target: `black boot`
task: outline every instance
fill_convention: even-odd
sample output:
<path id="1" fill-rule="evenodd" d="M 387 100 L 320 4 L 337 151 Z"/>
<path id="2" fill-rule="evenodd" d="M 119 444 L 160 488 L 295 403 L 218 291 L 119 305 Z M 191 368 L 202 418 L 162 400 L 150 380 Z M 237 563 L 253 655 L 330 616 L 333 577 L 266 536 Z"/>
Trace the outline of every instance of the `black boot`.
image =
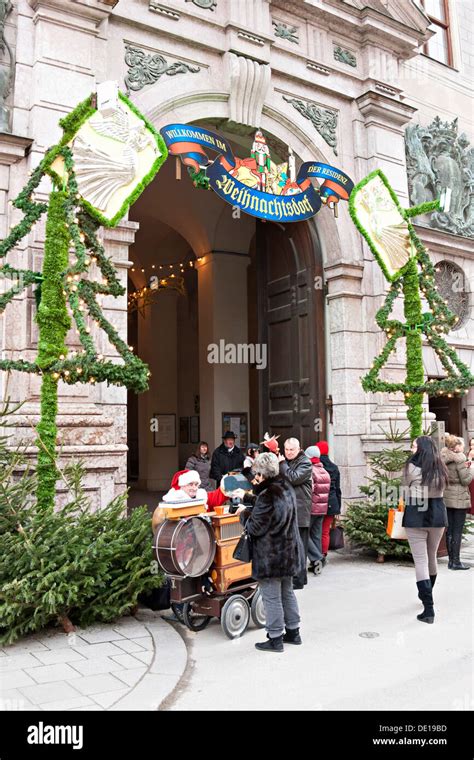
<path id="1" fill-rule="evenodd" d="M 290 629 L 286 628 L 286 631 L 283 637 L 283 642 L 298 645 L 302 644 L 302 640 L 299 632 L 299 628 L 294 629 Z"/>
<path id="2" fill-rule="evenodd" d="M 452 551 L 452 534 L 450 533 L 446 533 L 446 545 L 448 553 L 448 569 L 452 569 L 453 558 Z"/>
<path id="3" fill-rule="evenodd" d="M 437 575 L 430 575 L 431 587 L 433 590 L 436 581 Z M 422 595 L 420 590 L 419 588 L 418 595 L 418 597 L 421 601 L 422 599 Z"/>
<path id="4" fill-rule="evenodd" d="M 432 624 L 434 621 L 435 614 L 434 612 L 431 579 L 426 579 L 421 581 L 417 581 L 419 596 L 423 604 L 424 608 L 423 612 L 416 618 L 422 622 Z"/>
<path id="5" fill-rule="evenodd" d="M 262 651 L 277 652 L 284 652 L 283 641 L 283 635 L 277 636 L 279 637 L 271 638 L 267 633 L 267 642 L 257 643 L 256 642 L 255 646 L 258 650 Z"/>
<path id="6" fill-rule="evenodd" d="M 456 528 L 452 535 L 452 561 L 450 569 L 455 570 L 469 570 L 470 566 L 463 564 L 460 560 L 460 553 L 462 537 L 462 526 L 458 527 L 456 525 Z"/>

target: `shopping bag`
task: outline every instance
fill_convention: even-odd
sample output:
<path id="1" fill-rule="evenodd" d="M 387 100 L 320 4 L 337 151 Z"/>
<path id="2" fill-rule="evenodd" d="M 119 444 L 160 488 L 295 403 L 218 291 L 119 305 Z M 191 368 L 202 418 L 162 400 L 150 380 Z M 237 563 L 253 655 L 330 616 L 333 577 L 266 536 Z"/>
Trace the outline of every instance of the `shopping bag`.
<path id="1" fill-rule="evenodd" d="M 329 550 L 335 550 L 344 548 L 344 535 L 343 528 L 335 519 L 331 526 L 330 531 Z"/>
<path id="2" fill-rule="evenodd" d="M 386 531 L 390 538 L 395 539 L 407 539 L 406 531 L 402 524 L 404 512 L 404 507 L 403 502 L 401 499 L 397 508 L 390 508 L 388 512 L 388 518 Z"/>

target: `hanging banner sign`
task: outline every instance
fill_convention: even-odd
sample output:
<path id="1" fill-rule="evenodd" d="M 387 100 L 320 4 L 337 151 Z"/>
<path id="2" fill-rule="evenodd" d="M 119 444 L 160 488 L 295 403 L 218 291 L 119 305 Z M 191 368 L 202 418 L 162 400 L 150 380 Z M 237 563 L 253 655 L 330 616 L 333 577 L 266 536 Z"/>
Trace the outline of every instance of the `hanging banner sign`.
<path id="1" fill-rule="evenodd" d="M 290 147 L 288 162 L 277 164 L 273 162 L 263 133 L 257 129 L 249 158 L 241 159 L 234 156 L 231 146 L 226 139 L 204 128 L 182 124 L 170 124 L 160 130 L 170 154 L 181 157 L 182 163 L 207 180 L 211 189 L 227 202 L 250 215 L 271 221 L 292 222 L 308 219 L 317 213 L 323 203 L 334 209 L 336 217 L 338 200 L 348 200 L 354 184 L 348 176 L 333 166 L 317 162 L 303 162 L 296 178 L 295 158 Z M 219 154 L 212 162 L 203 147 L 213 150 Z M 315 188 L 311 182 L 311 177 L 322 181 L 321 187 Z"/>

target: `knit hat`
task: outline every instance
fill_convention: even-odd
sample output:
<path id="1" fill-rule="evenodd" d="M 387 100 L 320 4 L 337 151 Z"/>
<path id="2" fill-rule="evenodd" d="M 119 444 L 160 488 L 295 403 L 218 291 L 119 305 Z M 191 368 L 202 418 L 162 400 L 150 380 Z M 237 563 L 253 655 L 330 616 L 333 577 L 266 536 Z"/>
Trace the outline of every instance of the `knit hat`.
<path id="1" fill-rule="evenodd" d="M 320 453 L 321 455 L 320 449 L 318 446 L 312 445 L 314 446 L 309 446 L 305 451 L 306 456 L 310 458 L 312 461 L 316 458 L 319 462 Z"/>
<path id="2" fill-rule="evenodd" d="M 317 447 L 318 447 L 320 451 L 320 455 L 328 455 L 328 449 L 329 449 L 327 441 L 320 441 L 317 443 Z"/>

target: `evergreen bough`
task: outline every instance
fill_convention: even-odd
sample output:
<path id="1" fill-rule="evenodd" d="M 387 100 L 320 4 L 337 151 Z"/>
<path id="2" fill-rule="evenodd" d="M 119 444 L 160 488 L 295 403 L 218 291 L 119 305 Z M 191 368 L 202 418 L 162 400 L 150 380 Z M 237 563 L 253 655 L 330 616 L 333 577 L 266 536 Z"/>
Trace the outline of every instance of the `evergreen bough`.
<path id="1" fill-rule="evenodd" d="M 126 517 L 126 494 L 116 497 L 105 507 L 93 512 L 83 489 L 84 466 L 80 463 L 69 464 L 60 474 L 68 490 L 68 501 L 62 509 L 56 511 L 37 505 L 37 474 L 29 469 L 27 457 L 21 447 L 11 450 L 7 445 L 8 414 L 15 409 L 5 407 L 0 414 L 0 644 L 7 645 L 28 633 L 39 630 L 52 623 L 59 622 L 68 631 L 75 622 L 82 627 L 97 622 L 110 622 L 132 611 L 136 605 L 138 596 L 162 585 L 164 576 L 157 570 L 157 563 L 153 561 L 150 516 L 146 507 L 139 507 Z"/>
<path id="2" fill-rule="evenodd" d="M 371 477 L 367 478 L 367 484 L 359 487 L 363 498 L 351 501 L 344 518 L 344 528 L 347 535 L 355 545 L 375 551 L 380 555 L 399 557 L 412 557 L 407 540 L 392 540 L 386 533 L 389 508 L 397 508 L 401 491 L 401 475 L 405 464 L 411 453 L 404 445 L 399 445 L 408 431 L 400 433 L 394 430 L 390 421 L 390 429 L 384 433 L 390 445 L 378 452 L 367 457 L 372 471 Z"/>

